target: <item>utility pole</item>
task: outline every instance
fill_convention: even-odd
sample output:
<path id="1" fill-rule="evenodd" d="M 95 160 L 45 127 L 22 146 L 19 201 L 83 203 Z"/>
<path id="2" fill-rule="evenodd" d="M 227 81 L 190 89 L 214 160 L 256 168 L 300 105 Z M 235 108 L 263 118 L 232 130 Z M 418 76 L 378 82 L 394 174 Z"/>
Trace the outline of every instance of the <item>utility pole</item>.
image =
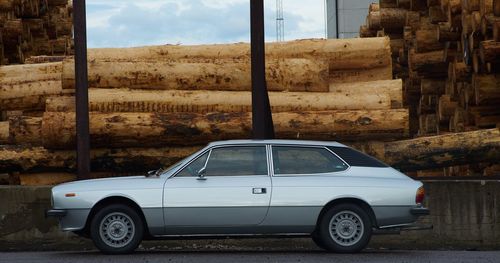
<path id="1" fill-rule="evenodd" d="M 77 152 L 77 167 L 78 171 L 77 176 L 78 180 L 88 179 L 90 174 L 90 144 L 89 121 L 88 92 L 88 80 L 87 57 L 87 44 L 86 21 L 86 5 L 85 0 L 73 0 L 74 16 L 74 30 L 75 52 L 75 85 L 76 89 L 75 93 L 76 101 L 76 118 Z"/>
<path id="2" fill-rule="evenodd" d="M 250 0 L 251 30 L 251 49 L 252 101 L 252 115 L 253 137 L 255 139 L 272 139 L 275 137 L 272 117 L 266 82 L 265 73 L 265 44 L 264 21 L 264 0 Z"/>

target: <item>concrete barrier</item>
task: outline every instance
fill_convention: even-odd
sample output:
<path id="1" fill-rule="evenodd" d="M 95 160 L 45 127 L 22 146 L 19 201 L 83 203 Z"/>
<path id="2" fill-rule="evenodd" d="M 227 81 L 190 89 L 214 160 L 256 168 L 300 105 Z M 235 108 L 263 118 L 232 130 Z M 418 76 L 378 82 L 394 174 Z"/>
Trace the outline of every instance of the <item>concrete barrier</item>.
<path id="1" fill-rule="evenodd" d="M 500 249 L 500 181 L 429 181 L 425 183 L 427 195 L 427 205 L 431 210 L 432 215 L 421 219 L 420 223 L 434 225 L 432 230 L 402 232 L 402 235 L 380 236 L 375 236 L 370 244 L 372 248 L 405 249 Z M 44 218 L 44 211 L 50 207 L 50 187 L 24 187 L 9 186 L 0 188 L 0 251 L 25 250 L 74 250 L 93 249 L 92 243 L 71 233 L 59 232 L 56 220 Z M 227 240 L 221 241 L 163 241 L 145 242 L 145 247 L 168 248 L 224 249 L 225 248 L 242 250 L 249 249 L 309 249 L 315 247 L 309 239 L 296 239 L 284 241 L 269 239 L 256 241 Z"/>

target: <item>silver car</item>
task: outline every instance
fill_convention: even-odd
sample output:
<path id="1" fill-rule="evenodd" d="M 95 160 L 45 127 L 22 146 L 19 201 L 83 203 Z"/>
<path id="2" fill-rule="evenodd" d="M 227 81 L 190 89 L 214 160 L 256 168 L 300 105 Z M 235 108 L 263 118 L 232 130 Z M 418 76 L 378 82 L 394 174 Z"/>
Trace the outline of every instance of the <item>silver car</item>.
<path id="1" fill-rule="evenodd" d="M 52 208 L 46 215 L 59 218 L 62 230 L 74 232 L 79 235 L 91 238 L 98 249 L 111 254 L 128 253 L 134 251 L 143 239 L 243 236 L 311 236 L 318 246 L 330 251 L 345 253 L 357 252 L 366 247 L 374 230 L 411 227 L 419 216 L 429 214 L 428 209 L 422 207 L 424 196 L 422 183 L 414 180 L 373 158 L 339 143 L 326 142 L 277 140 L 213 142 L 206 147 L 167 169 L 151 172 L 144 176 L 79 181 L 58 185 L 52 189 Z"/>

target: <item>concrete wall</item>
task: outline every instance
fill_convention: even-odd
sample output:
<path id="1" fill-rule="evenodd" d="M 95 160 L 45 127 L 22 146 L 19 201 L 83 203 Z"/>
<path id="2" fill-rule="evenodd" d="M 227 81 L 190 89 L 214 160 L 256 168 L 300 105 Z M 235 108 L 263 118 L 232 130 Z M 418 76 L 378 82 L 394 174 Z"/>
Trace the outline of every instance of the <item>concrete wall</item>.
<path id="1" fill-rule="evenodd" d="M 369 247 L 424 249 L 500 249 L 500 181 L 470 181 L 466 182 L 450 181 L 435 181 L 426 183 L 428 197 L 427 204 L 431 211 L 432 215 L 422 219 L 421 223 L 435 225 L 433 230 L 403 232 L 400 236 L 375 236 Z M 48 220 L 44 218 L 44 210 L 50 207 L 50 187 L 0 187 L 0 250 L 46 250 L 87 249 L 92 248 L 92 244 L 87 240 L 78 238 L 72 234 L 58 231 L 57 222 L 52 219 Z M 217 244 L 236 249 L 254 248 L 263 246 L 267 249 L 292 249 L 311 248 L 315 247 L 307 238 L 287 241 L 240 241 L 218 241 Z M 213 242 L 206 241 L 168 242 L 162 242 L 160 244 L 178 248 L 188 246 L 214 248 Z M 158 247 L 158 242 L 145 244 Z"/>
<path id="2" fill-rule="evenodd" d="M 375 1 L 372 0 L 327 0 L 327 32 L 328 38 L 351 38 L 359 36 L 359 29 L 362 24 L 365 24 L 366 17 L 368 13 L 369 4 Z M 337 25 L 337 20 L 338 22 L 338 28 Z M 337 27 L 338 29 L 338 35 L 337 32 Z"/>

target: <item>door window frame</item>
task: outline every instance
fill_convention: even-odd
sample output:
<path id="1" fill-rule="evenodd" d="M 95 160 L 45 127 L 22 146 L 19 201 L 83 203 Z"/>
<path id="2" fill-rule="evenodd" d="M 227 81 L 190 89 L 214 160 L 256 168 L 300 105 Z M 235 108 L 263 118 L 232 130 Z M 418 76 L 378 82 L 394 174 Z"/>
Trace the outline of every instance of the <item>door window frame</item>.
<path id="1" fill-rule="evenodd" d="M 327 175 L 346 173 L 350 170 L 351 166 L 344 160 L 334 152 L 326 147 L 327 146 L 304 145 L 282 144 L 270 144 L 269 147 L 269 156 L 271 160 L 270 164 L 271 168 L 270 172 L 272 177 L 287 177 L 320 176 L 329 176 Z M 309 148 L 324 149 L 345 164 L 347 168 L 341 171 L 335 171 L 324 173 L 314 173 L 292 174 L 274 174 L 274 170 L 273 147 L 280 147 L 303 148 Z"/>
<path id="2" fill-rule="evenodd" d="M 207 160 L 202 168 L 206 168 L 207 165 L 212 153 L 212 150 L 221 148 L 244 147 L 264 147 L 266 152 L 267 171 L 267 175 L 237 175 L 231 176 L 233 175 L 225 176 L 205 176 L 208 178 L 212 178 L 235 177 L 270 177 L 272 171 L 270 167 L 272 162 L 272 158 L 270 161 L 270 144 L 229 144 L 227 145 L 220 145 L 211 147 L 203 151 L 184 165 L 181 167 L 174 173 L 168 178 L 197 178 L 196 176 L 190 177 L 177 177 L 178 173 L 179 173 L 192 163 L 202 156 L 208 152 Z"/>

